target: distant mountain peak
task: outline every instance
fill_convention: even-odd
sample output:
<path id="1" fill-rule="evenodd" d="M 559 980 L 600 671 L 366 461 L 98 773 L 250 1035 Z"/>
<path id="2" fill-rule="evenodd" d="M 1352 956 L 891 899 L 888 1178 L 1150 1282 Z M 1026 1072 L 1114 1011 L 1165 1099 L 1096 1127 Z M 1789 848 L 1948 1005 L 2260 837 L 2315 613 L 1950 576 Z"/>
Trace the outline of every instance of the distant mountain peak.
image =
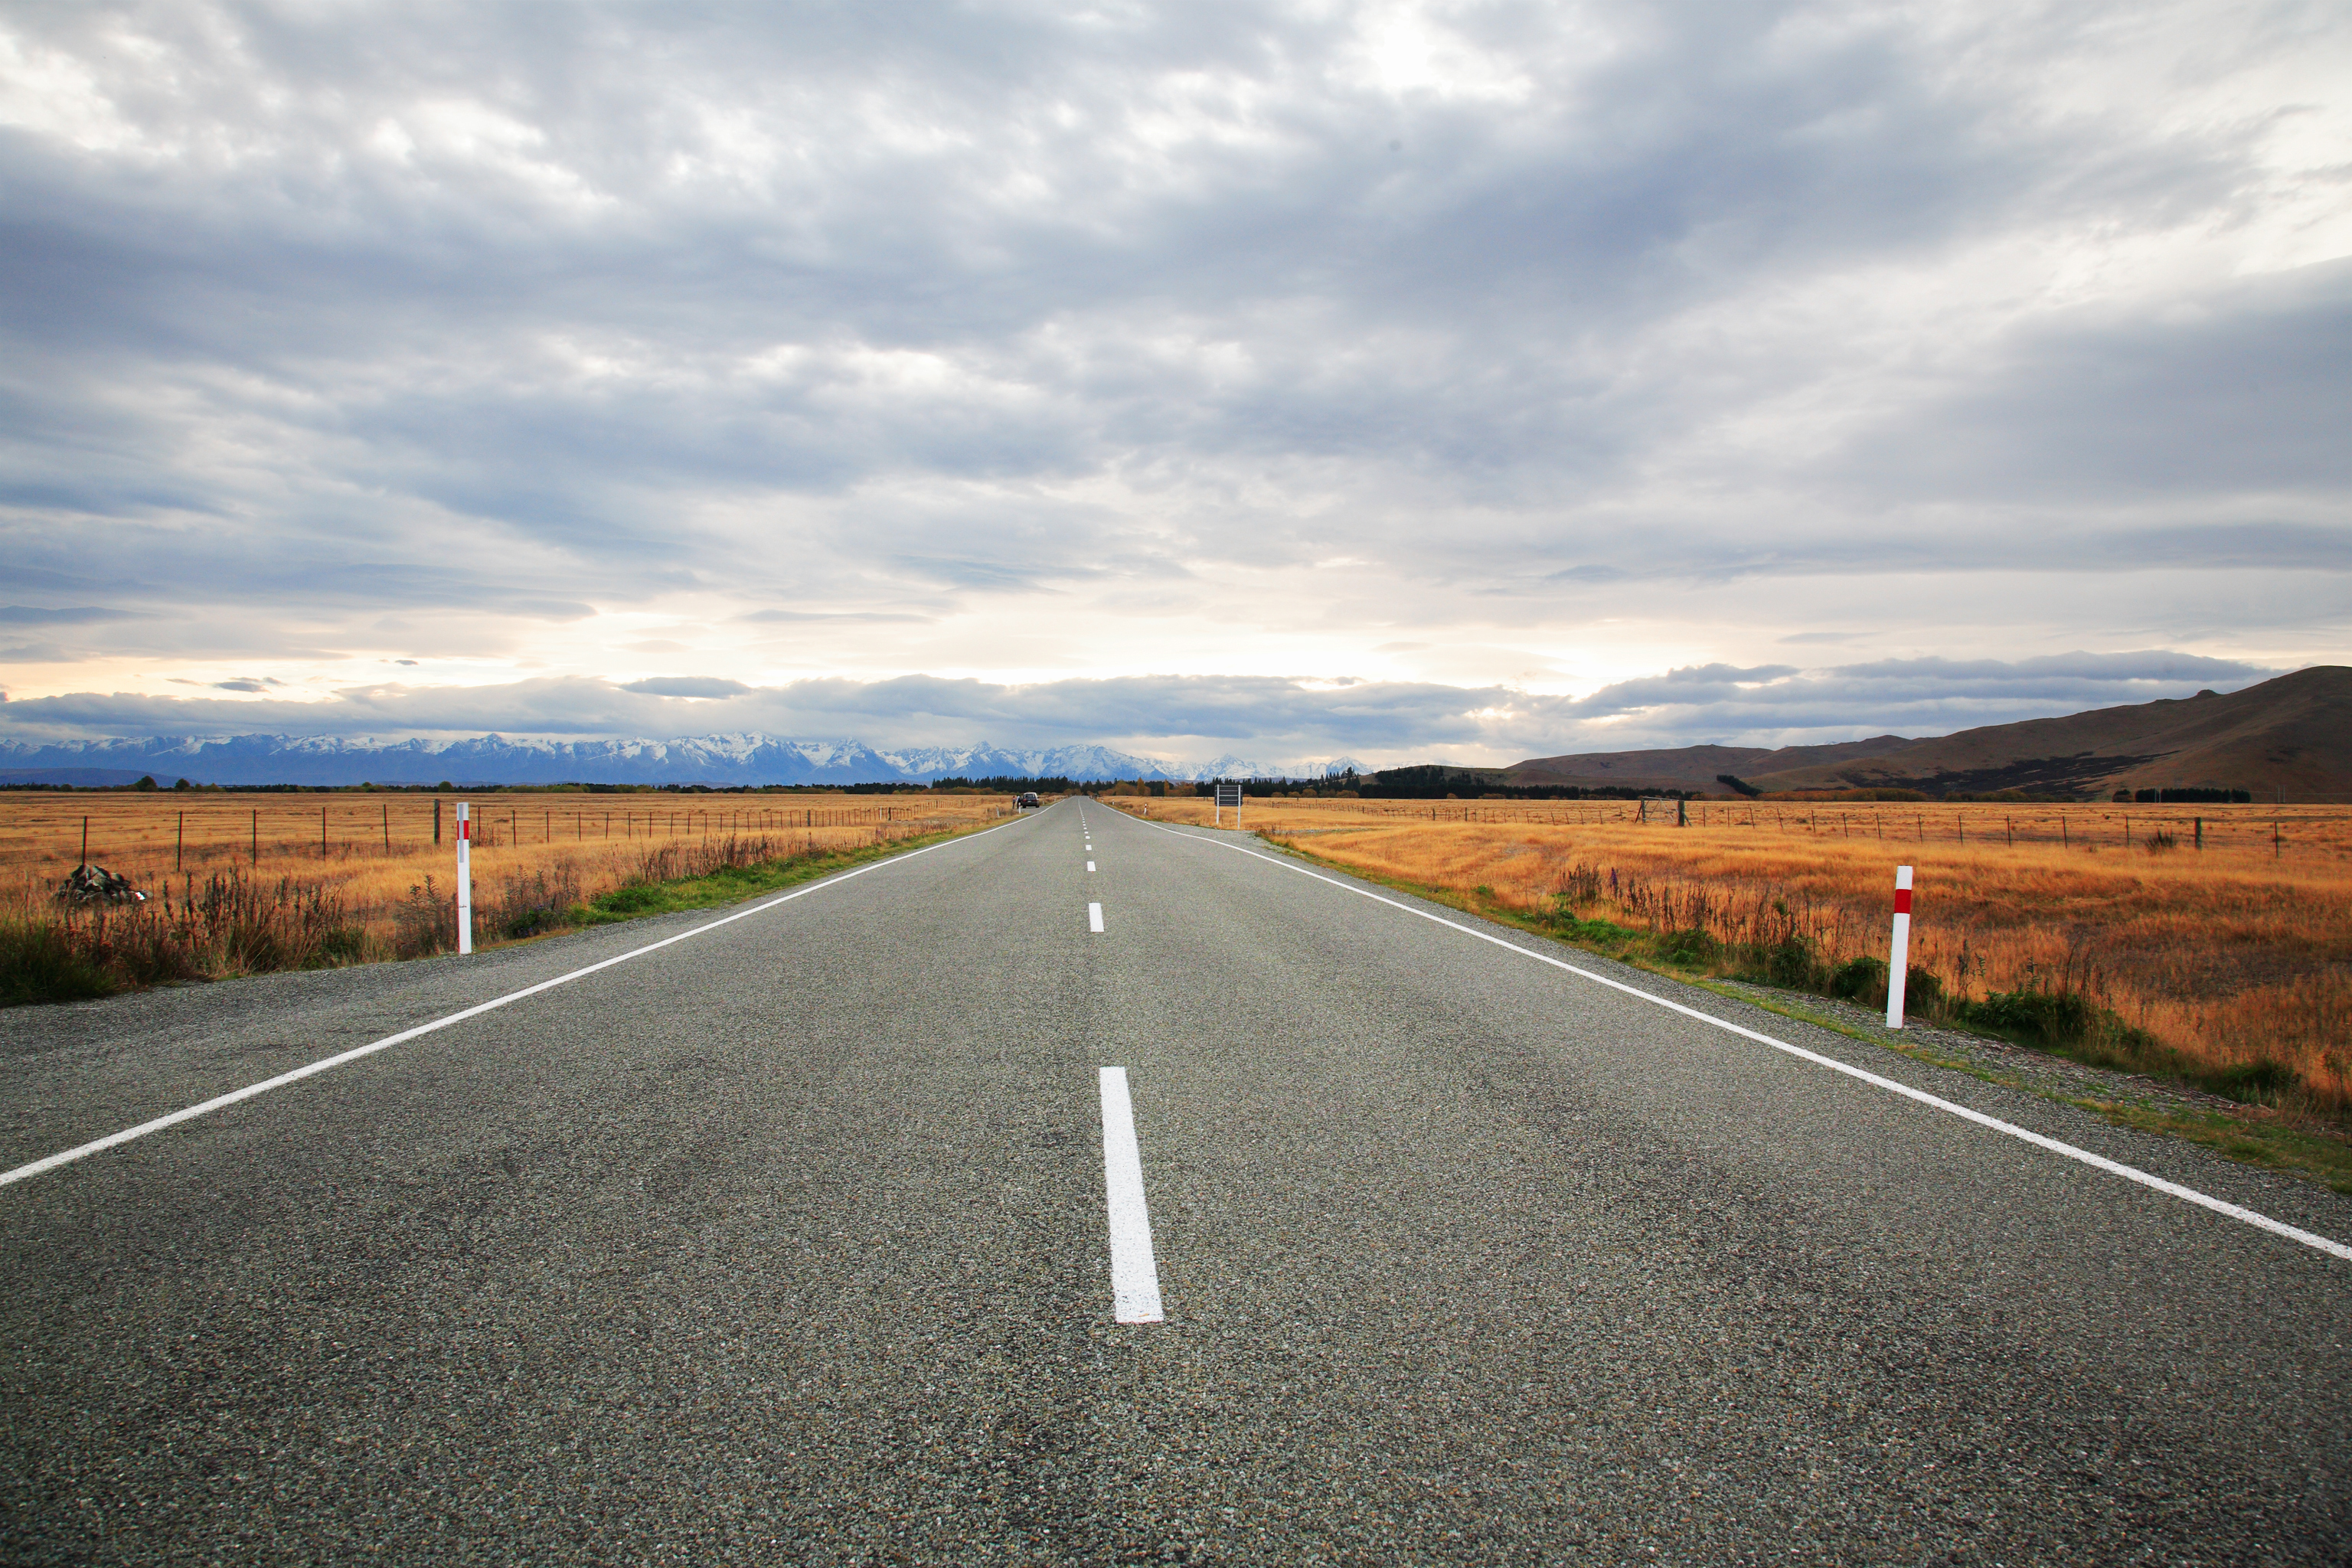
<path id="1" fill-rule="evenodd" d="M 968 745 L 876 748 L 857 740 L 779 737 L 753 731 L 690 737 L 569 741 L 489 733 L 443 741 L 262 734 L 97 741 L 36 745 L 0 742 L 0 781 L 41 782 L 36 775 L 75 774 L 75 783 L 118 772 L 166 773 L 201 784 L 432 784 L 446 779 L 462 784 L 592 783 L 737 786 L 931 782 L 941 777 L 1063 777 L 1091 782 L 1134 778 L 1191 780 L 1234 771 L 1319 776 L 1324 767 L 1290 764 L 1277 770 L 1228 756 L 1207 764 L 1171 763 L 1091 743 L 1045 748 L 1006 748 L 985 742 Z"/>

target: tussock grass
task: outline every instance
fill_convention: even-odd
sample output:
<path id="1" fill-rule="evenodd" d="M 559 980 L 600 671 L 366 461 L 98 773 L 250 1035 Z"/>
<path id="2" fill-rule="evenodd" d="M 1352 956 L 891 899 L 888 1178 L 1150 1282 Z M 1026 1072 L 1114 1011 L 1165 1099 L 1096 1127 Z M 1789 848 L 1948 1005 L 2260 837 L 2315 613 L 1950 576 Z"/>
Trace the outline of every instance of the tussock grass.
<path id="1" fill-rule="evenodd" d="M 432 846 L 430 797 L 380 797 L 354 792 L 324 796 L 176 796 L 172 794 L 0 798 L 0 867 L 15 879 L 0 886 L 0 1005 L 85 998 L 139 985 L 428 955 L 456 950 L 453 811 L 444 805 L 445 844 Z M 793 797 L 791 805 L 636 801 L 612 809 L 561 795 L 479 802 L 473 864 L 478 947 L 656 912 L 709 907 L 988 824 L 1011 809 L 998 796 L 897 797 L 871 804 L 855 797 Z M 49 892 L 77 861 L 82 815 L 91 816 L 90 860 L 128 875 L 149 896 L 146 903 L 64 907 Z M 328 811 L 327 848 L 317 838 L 321 802 Z M 307 842 L 280 831 L 295 825 L 312 836 Z"/>

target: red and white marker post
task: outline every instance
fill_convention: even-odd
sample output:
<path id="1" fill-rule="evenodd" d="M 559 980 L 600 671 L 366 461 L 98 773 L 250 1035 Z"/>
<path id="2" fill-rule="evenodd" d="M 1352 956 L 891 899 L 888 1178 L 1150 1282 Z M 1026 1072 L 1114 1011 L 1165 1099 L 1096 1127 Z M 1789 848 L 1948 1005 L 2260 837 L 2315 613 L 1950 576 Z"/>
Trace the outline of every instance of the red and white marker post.
<path id="1" fill-rule="evenodd" d="M 1912 901 L 1913 867 L 1897 867 L 1888 980 L 1886 1026 L 1896 1030 L 1903 1026 L 1906 984 L 1907 976 L 1907 954 Z"/>
<path id="2" fill-rule="evenodd" d="M 457 950 L 460 954 L 470 954 L 473 949 L 470 874 L 470 811 L 468 803 L 460 802 L 456 804 L 456 862 Z"/>

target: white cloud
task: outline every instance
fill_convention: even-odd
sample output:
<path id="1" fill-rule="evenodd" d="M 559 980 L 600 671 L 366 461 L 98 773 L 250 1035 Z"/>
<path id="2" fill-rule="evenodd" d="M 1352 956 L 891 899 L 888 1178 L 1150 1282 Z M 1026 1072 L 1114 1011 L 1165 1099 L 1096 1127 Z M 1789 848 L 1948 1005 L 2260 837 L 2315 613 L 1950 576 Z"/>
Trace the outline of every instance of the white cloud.
<path id="1" fill-rule="evenodd" d="M 1201 761 L 1236 751 L 1288 757 L 1346 754 L 1383 764 L 1432 759 L 1490 763 L 1571 752 L 1699 743 L 1779 744 L 1850 739 L 1890 731 L 1917 735 L 2081 709 L 2240 688 L 2275 672 L 2241 664 L 2158 650 L 2121 655 L 2073 654 L 2019 661 L 1910 659 L 1805 669 L 1787 665 L 1686 668 L 1604 687 L 1581 700 L 1504 687 L 1244 675 L 1115 677 L 1008 683 L 918 676 L 867 682 L 819 678 L 757 688 L 725 679 L 656 678 L 618 684 L 566 677 L 471 687 L 373 684 L 293 700 L 279 695 L 234 700 L 78 693 L 0 704 L 0 739 L 22 742 L 252 733 L 447 739 L 491 733 L 558 739 L 698 736 L 721 722 L 728 731 L 887 746 L 981 744 L 1047 747 L 1098 742 L 1171 761 Z M 265 690 L 263 683 L 235 679 L 210 684 L 241 693 Z"/>
<path id="2" fill-rule="evenodd" d="M 2162 646 L 2252 668 L 2350 657 L 2352 194 L 2339 169 L 2352 24 L 2323 6 L 2187 4 L 1890 12 L 1814 3 L 1677 10 L 1622 5 L 1055 8 L 925 5 L 892 12 L 366 4 L 303 10 L 223 0 L 198 6 L 19 6 L 0 40 L 0 540 L 30 639 L 4 650 L 16 700 L 252 678 L 306 691 L 357 689 L 393 658 L 562 706 L 607 674 L 782 690 L 960 677 L 993 688 L 1310 671 L 1381 689 L 1517 692 L 1461 711 L 1516 715 L 1711 665 L 1744 671 L 1819 644 L 1859 663 L 1903 659 L 1952 706 L 2067 702 L 2090 688 L 1972 685 L 1971 662 Z M 1423 717 L 1428 744 L 1502 745 L 1554 731 Z M 1865 702 L 1864 691 L 1789 676 L 1733 687 Z M 1688 701 L 1624 708 L 1613 731 L 1710 710 Z"/>

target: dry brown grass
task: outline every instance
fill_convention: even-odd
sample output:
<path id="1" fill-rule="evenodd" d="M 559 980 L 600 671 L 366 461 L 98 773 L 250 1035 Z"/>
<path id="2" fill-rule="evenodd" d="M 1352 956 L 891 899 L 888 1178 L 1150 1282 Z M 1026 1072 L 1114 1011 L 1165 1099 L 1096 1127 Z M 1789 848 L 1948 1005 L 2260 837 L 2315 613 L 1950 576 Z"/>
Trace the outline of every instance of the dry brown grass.
<path id="1" fill-rule="evenodd" d="M 1674 802 L 1650 802 L 1646 826 L 1631 802 L 1419 803 L 1293 799 L 1247 802 L 1242 823 L 1377 876 L 1464 893 L 1532 914 L 1569 906 L 1652 931 L 1704 929 L 1730 944 L 1798 934 L 1816 944 L 1823 966 L 1885 952 L 1895 865 L 1914 865 L 1917 885 L 1912 956 L 1961 999 L 2023 990 L 2074 991 L 2215 1075 L 2273 1064 L 2290 1069 L 2315 1107 L 2340 1116 L 2352 1107 L 2352 816 L 2329 807 L 2054 807 L 1826 803 L 1694 803 L 1690 826 L 1675 827 Z M 1112 803 L 1160 820 L 1207 823 L 1210 802 L 1182 797 Z M 2206 848 L 2193 847 L 2201 817 Z"/>
<path id="2" fill-rule="evenodd" d="M 127 876 L 159 906 L 168 895 L 174 910 L 265 900 L 277 909 L 306 908 L 308 922 L 349 933 L 331 942 L 331 955 L 380 958 L 431 947 L 416 929 L 425 904 L 451 896 L 456 800 L 472 801 L 477 828 L 472 858 L 478 922 L 487 931 L 532 909 L 572 905 L 619 888 L 695 872 L 731 842 L 734 855 L 795 856 L 848 850 L 973 826 L 1012 810 L 1008 797 L 972 795 L 731 796 L 603 795 L 562 792 L 441 795 L 443 842 L 433 843 L 433 795 L 352 792 L 310 794 L 0 793 L 0 919 L 47 921 L 57 913 L 51 893 L 79 861 L 86 821 L 89 861 Z M 278 964 L 243 965 L 230 958 L 225 973 Z"/>

